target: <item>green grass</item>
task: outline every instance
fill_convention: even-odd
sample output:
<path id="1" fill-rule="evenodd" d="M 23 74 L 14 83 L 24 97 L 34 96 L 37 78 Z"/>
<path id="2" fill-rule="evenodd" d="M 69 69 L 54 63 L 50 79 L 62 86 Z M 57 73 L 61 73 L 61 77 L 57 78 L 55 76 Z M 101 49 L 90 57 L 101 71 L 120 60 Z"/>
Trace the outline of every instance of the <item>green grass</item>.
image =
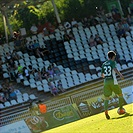
<path id="1" fill-rule="evenodd" d="M 115 133 L 133 133 L 133 103 L 125 106 L 123 107 L 125 108 L 127 113 L 124 115 L 118 115 L 117 113 L 117 109 L 110 110 L 109 113 L 111 118 L 110 120 L 106 120 L 104 113 L 100 113 L 100 114 L 89 117 L 73 122 L 56 128 L 46 131 L 44 132 L 47 133 Z"/>

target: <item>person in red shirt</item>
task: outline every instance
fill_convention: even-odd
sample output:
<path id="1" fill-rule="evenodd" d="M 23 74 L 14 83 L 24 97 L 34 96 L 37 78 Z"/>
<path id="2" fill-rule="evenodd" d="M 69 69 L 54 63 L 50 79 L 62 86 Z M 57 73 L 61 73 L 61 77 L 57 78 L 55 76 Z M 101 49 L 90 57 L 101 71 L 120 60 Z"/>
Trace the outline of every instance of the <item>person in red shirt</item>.
<path id="1" fill-rule="evenodd" d="M 43 31 L 44 26 L 39 22 L 37 26 L 38 30 L 38 33 L 44 32 Z"/>
<path id="2" fill-rule="evenodd" d="M 55 28 L 54 25 L 53 25 L 50 23 L 49 22 L 48 29 L 49 33 L 52 34 L 55 32 Z"/>

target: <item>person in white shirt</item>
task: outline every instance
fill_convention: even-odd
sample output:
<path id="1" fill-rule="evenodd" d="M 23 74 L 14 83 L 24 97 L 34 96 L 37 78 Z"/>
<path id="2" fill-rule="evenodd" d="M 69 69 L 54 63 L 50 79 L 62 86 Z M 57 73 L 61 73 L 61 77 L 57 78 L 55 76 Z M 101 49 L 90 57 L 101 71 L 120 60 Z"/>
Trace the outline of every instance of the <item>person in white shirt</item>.
<path id="1" fill-rule="evenodd" d="M 71 22 L 72 27 L 78 27 L 78 25 L 77 21 L 73 18 Z"/>
<path id="2" fill-rule="evenodd" d="M 33 24 L 30 29 L 31 33 L 33 34 L 37 34 L 38 29 L 35 24 Z"/>
<path id="3" fill-rule="evenodd" d="M 23 75 L 26 76 L 26 77 L 29 81 L 30 77 L 29 70 L 25 67 L 23 69 Z"/>

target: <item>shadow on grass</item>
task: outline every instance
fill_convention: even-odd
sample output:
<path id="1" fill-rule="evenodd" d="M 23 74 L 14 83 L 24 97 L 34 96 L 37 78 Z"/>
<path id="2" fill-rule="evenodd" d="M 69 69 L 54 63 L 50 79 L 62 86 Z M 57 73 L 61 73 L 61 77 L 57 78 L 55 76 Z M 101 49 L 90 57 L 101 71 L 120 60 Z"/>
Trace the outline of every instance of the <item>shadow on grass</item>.
<path id="1" fill-rule="evenodd" d="M 119 119 L 127 117 L 133 116 L 133 114 L 127 113 L 125 113 L 125 114 L 119 117 L 111 118 L 112 119 Z"/>

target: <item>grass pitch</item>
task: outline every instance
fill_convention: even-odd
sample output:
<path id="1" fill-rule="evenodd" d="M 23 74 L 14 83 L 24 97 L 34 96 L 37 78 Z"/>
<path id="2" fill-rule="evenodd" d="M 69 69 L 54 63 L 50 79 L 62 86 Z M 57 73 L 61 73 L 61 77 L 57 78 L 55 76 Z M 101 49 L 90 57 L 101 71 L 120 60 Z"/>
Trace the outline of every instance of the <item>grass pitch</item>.
<path id="1" fill-rule="evenodd" d="M 104 113 L 102 113 L 89 117 L 73 122 L 56 128 L 46 131 L 44 132 L 47 133 L 133 133 L 133 103 L 125 106 L 123 107 L 125 108 L 127 113 L 123 115 L 118 115 L 117 113 L 117 109 L 110 110 L 109 113 L 109 114 L 111 118 L 110 120 L 106 120 Z M 44 133 L 43 131 L 42 133 Z"/>

